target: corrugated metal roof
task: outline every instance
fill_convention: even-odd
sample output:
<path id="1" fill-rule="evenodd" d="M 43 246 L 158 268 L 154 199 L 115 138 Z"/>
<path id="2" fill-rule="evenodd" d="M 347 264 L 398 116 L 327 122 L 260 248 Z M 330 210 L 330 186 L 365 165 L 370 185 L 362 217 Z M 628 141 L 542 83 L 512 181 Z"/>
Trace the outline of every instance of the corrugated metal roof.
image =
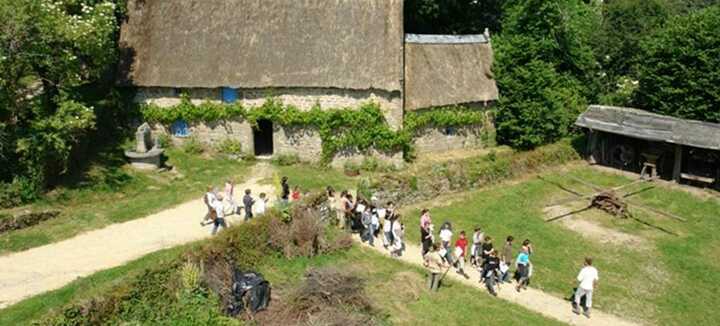
<path id="1" fill-rule="evenodd" d="M 408 43 L 431 44 L 458 44 L 481 43 L 489 43 L 488 39 L 485 35 L 481 34 L 457 35 L 447 35 L 425 34 L 405 34 L 405 42 Z"/>
<path id="2" fill-rule="evenodd" d="M 594 130 L 654 141 L 659 141 L 707 149 L 720 150 L 720 124 L 681 119 L 652 113 L 637 109 L 620 107 L 592 105 L 576 120 L 575 125 Z"/>

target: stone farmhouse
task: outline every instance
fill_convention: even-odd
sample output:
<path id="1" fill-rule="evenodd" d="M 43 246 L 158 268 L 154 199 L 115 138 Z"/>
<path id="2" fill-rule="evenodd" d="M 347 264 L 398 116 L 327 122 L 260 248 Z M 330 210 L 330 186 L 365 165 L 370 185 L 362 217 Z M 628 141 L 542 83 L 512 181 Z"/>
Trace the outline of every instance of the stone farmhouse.
<path id="1" fill-rule="evenodd" d="M 489 34 L 456 36 L 405 34 L 403 26 L 403 0 L 128 0 L 128 19 L 121 28 L 120 46 L 124 54 L 120 82 L 137 89 L 137 102 L 169 106 L 179 103 L 181 93 L 187 94 L 194 104 L 205 101 L 226 102 L 240 101 L 244 106 L 261 105 L 269 96 L 304 110 L 319 104 L 323 108 L 355 108 L 371 100 L 379 105 L 388 124 L 395 130 L 402 128 L 405 114 L 460 104 L 483 111 L 498 98 L 498 91 L 491 70 L 493 55 Z M 240 141 L 245 149 L 258 155 L 297 154 L 304 160 L 316 160 L 321 150 L 321 139 L 315 130 L 284 128 L 269 121 L 259 121 L 254 129 L 248 122 L 240 121 L 188 125 L 180 120 L 170 128 L 157 127 L 180 138 L 192 134 L 204 141 L 210 142 L 229 137 Z M 416 134 L 415 143 L 418 152 L 437 151 L 469 147 L 483 146 L 480 136 L 483 126 L 451 128 L 435 125 Z M 374 153 L 391 160 L 402 160 L 402 153 Z M 349 152 L 339 154 L 338 159 L 363 155 Z"/>

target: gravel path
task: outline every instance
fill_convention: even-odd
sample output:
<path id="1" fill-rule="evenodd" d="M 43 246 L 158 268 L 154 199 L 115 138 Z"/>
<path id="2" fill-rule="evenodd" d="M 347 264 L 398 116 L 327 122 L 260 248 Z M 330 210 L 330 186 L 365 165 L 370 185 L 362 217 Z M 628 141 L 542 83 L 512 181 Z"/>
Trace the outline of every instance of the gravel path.
<path id="1" fill-rule="evenodd" d="M 147 217 L 111 225 L 101 229 L 88 232 L 67 240 L 0 257 L 0 308 L 6 307 L 23 299 L 64 286 L 77 278 L 90 275 L 98 271 L 122 265 L 149 253 L 209 237 L 211 226 L 200 227 L 199 222 L 206 212 L 206 207 L 200 198 Z M 247 188 L 252 189 L 255 197 L 261 192 L 265 192 L 271 200 L 276 198 L 275 189 L 270 185 L 260 185 L 259 181 L 272 176 L 272 168 L 266 163 L 258 163 L 250 173 L 250 179 L 243 183 L 236 185 L 236 201 L 240 202 L 242 197 L 241 193 Z M 228 218 L 230 223 L 241 222 L 240 216 L 234 215 Z"/>
<path id="2" fill-rule="evenodd" d="M 571 304 L 567 301 L 531 287 L 519 293 L 515 290 L 515 283 L 510 284 L 503 284 L 498 292 L 498 298 L 504 300 L 517 304 L 548 317 L 568 324 L 575 325 L 621 326 L 638 325 L 630 321 L 593 309 L 591 318 L 589 319 L 581 315 L 574 314 L 571 309 Z M 472 269 L 468 263 L 466 266 L 466 272 L 470 278 L 468 279 L 456 273 L 454 268 L 451 268 L 446 277 L 466 285 L 479 288 L 483 291 L 488 292 L 483 284 L 479 283 L 479 274 L 476 270 Z M 419 246 L 410 244 L 406 244 L 406 250 L 399 259 L 405 262 L 418 265 L 422 265 L 421 250 Z M 370 248 L 389 256 L 389 252 L 377 243 L 382 241 L 376 241 L 375 248 L 363 243 L 365 247 Z M 358 236 L 353 238 L 360 244 Z M 443 291 L 442 285 L 439 291 Z"/>

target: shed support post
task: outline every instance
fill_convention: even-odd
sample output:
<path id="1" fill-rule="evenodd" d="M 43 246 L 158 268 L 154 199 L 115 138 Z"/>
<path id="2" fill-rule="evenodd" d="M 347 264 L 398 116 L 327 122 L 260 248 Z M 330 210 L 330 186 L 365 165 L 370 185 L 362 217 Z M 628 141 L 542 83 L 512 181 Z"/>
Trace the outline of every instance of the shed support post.
<path id="1" fill-rule="evenodd" d="M 674 161 L 673 178 L 674 182 L 679 183 L 680 183 L 681 179 L 682 163 L 682 146 L 676 144 L 675 147 L 675 156 Z"/>
<path id="2" fill-rule="evenodd" d="M 597 146 L 598 136 L 598 132 L 597 132 L 593 130 L 589 130 L 588 135 L 588 145 L 587 152 L 588 160 L 590 164 L 596 164 L 597 162 L 595 155 L 596 150 Z"/>

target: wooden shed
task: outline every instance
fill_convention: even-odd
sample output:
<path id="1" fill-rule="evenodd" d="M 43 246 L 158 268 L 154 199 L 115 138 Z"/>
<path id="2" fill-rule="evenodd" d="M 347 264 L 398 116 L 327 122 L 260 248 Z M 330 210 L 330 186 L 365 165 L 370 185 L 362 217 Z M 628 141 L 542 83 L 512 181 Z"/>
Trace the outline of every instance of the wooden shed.
<path id="1" fill-rule="evenodd" d="M 656 176 L 677 181 L 720 187 L 720 124 L 681 119 L 652 113 L 646 111 L 630 108 L 592 105 L 576 120 L 575 125 L 587 129 L 588 135 L 587 155 L 591 162 L 640 173 L 644 176 Z"/>

